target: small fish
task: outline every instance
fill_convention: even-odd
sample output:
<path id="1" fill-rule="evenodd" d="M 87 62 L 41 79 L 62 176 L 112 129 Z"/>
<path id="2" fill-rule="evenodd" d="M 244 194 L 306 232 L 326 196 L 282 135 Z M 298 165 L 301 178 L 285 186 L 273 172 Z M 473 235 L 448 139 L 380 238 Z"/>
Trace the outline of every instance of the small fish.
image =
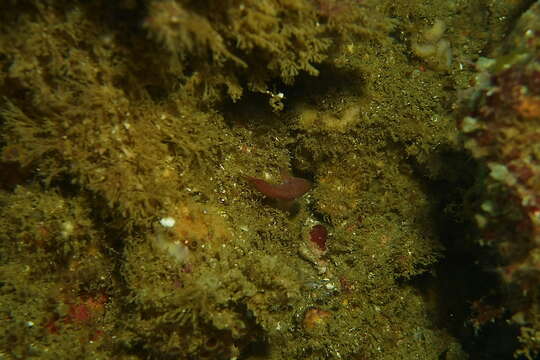
<path id="1" fill-rule="evenodd" d="M 300 197 L 310 190 L 311 186 L 311 182 L 303 178 L 288 176 L 283 176 L 284 182 L 280 184 L 271 184 L 261 179 L 253 177 L 247 177 L 247 180 L 254 186 L 256 190 L 270 198 L 290 201 Z"/>

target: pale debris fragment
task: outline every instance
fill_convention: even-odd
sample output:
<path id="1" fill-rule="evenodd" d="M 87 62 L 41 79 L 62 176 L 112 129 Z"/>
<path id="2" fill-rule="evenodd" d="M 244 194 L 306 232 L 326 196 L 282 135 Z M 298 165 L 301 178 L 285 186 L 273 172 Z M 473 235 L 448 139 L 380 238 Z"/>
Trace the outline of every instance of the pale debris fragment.
<path id="1" fill-rule="evenodd" d="M 176 222 L 174 218 L 170 217 L 166 217 L 159 220 L 160 224 L 164 227 L 170 228 L 174 226 Z"/>

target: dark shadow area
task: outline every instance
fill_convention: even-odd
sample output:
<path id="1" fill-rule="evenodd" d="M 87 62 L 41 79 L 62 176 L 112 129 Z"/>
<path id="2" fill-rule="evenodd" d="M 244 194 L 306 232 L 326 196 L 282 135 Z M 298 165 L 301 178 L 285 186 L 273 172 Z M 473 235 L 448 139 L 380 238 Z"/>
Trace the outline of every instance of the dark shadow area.
<path id="1" fill-rule="evenodd" d="M 438 327 L 446 329 L 459 340 L 471 359 L 486 360 L 511 359 L 518 345 L 516 328 L 507 323 L 499 274 L 494 270 L 499 264 L 499 260 L 490 247 L 481 247 L 477 240 L 477 228 L 474 219 L 474 209 L 472 205 L 475 201 L 474 187 L 478 170 L 477 163 L 466 154 L 449 151 L 439 154 L 441 163 L 446 164 L 435 179 L 426 180 L 426 185 L 433 199 L 438 199 L 433 208 L 433 217 L 437 226 L 440 240 L 445 248 L 443 257 L 431 272 L 416 278 L 412 283 L 424 294 L 435 323 Z M 420 166 L 416 165 L 418 171 L 423 172 Z"/>
<path id="2" fill-rule="evenodd" d="M 308 101 L 314 105 L 322 103 L 327 99 L 334 98 L 337 94 L 343 97 L 350 96 L 361 96 L 363 93 L 364 82 L 362 73 L 348 69 L 337 68 L 322 64 L 319 68 L 321 74 L 317 77 L 306 75 L 300 75 L 297 79 L 293 87 L 287 89 L 286 95 L 291 104 Z"/>
<path id="3" fill-rule="evenodd" d="M 311 105 L 324 106 L 328 99 L 339 97 L 362 96 L 364 83 L 362 74 L 357 71 L 336 68 L 322 63 L 319 67 L 320 75 L 316 77 L 305 73 L 298 75 L 293 85 L 287 85 L 278 79 L 269 85 L 268 94 L 261 93 L 245 92 L 240 100 L 236 102 L 228 100 L 223 103 L 220 108 L 231 126 L 236 121 L 257 120 L 253 118 L 253 114 L 261 114 L 258 120 L 268 121 L 268 118 L 284 117 L 296 104 L 305 103 Z M 270 105 L 271 94 L 275 94 L 283 93 L 284 110 L 276 114 Z"/>

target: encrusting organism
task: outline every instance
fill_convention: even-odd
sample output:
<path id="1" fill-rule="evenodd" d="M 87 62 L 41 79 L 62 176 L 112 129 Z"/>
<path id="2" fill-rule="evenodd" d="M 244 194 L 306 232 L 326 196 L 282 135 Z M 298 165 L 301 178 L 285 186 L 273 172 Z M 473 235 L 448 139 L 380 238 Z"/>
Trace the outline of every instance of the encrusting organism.
<path id="1" fill-rule="evenodd" d="M 326 250 L 326 243 L 328 235 L 328 232 L 325 226 L 324 226 L 320 224 L 313 226 L 309 233 L 311 242 L 313 243 L 320 252 L 325 252 Z"/>

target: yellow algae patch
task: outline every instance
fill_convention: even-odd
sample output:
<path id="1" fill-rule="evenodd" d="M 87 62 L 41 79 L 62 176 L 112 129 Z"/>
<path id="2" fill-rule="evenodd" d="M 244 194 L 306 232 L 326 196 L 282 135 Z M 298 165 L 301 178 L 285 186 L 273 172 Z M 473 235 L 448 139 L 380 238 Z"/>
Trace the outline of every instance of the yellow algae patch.
<path id="1" fill-rule="evenodd" d="M 450 43 L 449 41 L 443 38 L 446 28 L 445 22 L 436 19 L 435 23 L 421 34 L 420 38 L 412 42 L 412 50 L 415 55 L 423 59 L 430 66 L 437 70 L 446 70 L 450 68 L 452 63 L 452 53 Z"/>
<path id="2" fill-rule="evenodd" d="M 298 110 L 298 124 L 303 130 L 310 131 L 325 131 L 343 133 L 355 126 L 360 121 L 360 106 L 356 104 L 348 104 L 340 110 L 334 111 L 322 111 L 302 105 Z"/>
<path id="3" fill-rule="evenodd" d="M 320 177 L 318 182 L 318 186 L 315 194 L 317 198 L 324 199 L 332 199 L 332 201 L 318 201 L 318 211 L 332 218 L 341 218 L 352 212 L 358 205 L 363 184 L 360 183 L 353 177 L 348 178 L 342 177 L 331 171 Z"/>
<path id="4" fill-rule="evenodd" d="M 192 202 L 188 202 L 176 205 L 170 213 L 171 215 L 160 219 L 159 223 L 155 225 L 155 239 L 154 243 L 155 247 L 167 253 L 179 262 L 184 263 L 188 261 L 195 260 L 199 254 L 211 255 L 217 251 L 232 238 L 232 233 L 226 220 L 216 208 L 211 205 L 205 205 Z"/>

